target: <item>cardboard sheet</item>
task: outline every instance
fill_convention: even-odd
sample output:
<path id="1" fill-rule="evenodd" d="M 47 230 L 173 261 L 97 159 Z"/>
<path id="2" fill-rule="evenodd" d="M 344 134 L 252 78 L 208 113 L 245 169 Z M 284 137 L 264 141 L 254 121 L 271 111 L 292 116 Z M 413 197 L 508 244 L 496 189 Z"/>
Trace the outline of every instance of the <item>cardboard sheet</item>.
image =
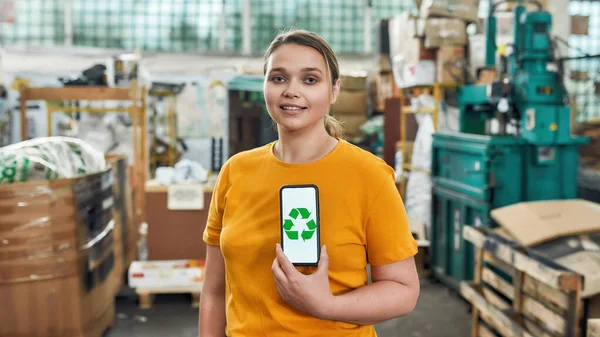
<path id="1" fill-rule="evenodd" d="M 491 217 L 522 245 L 531 246 L 563 236 L 590 233 L 600 231 L 600 204 L 578 199 L 576 200 L 561 200 L 526 202 L 516 204 L 496 209 L 491 212 Z"/>

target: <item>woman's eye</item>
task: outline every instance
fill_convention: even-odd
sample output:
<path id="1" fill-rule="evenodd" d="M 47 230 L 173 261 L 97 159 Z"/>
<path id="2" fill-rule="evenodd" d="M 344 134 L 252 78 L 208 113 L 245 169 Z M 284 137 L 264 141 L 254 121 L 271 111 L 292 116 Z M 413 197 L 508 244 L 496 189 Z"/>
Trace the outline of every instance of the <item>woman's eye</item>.
<path id="1" fill-rule="evenodd" d="M 314 84 L 317 83 L 317 79 L 315 78 L 309 77 L 311 78 L 307 78 L 306 81 L 305 79 L 306 83 L 310 84 Z"/>
<path id="2" fill-rule="evenodd" d="M 276 76 L 272 78 L 272 81 L 276 83 L 281 83 L 285 81 L 285 79 L 281 76 Z"/>

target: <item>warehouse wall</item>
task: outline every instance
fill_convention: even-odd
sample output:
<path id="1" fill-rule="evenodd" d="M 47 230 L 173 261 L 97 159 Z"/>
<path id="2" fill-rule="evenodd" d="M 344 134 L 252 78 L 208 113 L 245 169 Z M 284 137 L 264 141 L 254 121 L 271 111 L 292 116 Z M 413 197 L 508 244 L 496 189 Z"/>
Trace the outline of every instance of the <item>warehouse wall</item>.
<path id="1" fill-rule="evenodd" d="M 19 75 L 28 78 L 35 78 L 34 86 L 59 86 L 58 77 L 78 76 L 82 70 L 86 69 L 97 63 L 107 63 L 112 56 L 124 52 L 119 50 L 102 50 L 91 48 L 43 48 L 7 47 L 1 51 L 2 63 L 2 74 L 0 78 L 6 86 L 10 87 L 14 78 Z M 161 81 L 196 82 L 200 79 L 216 73 L 249 72 L 253 73 L 262 71 L 263 61 L 261 57 L 221 56 L 182 54 L 153 53 L 143 55 L 142 61 L 144 73 L 149 76 L 148 80 Z M 183 157 L 197 161 L 206 167 L 210 167 L 210 138 L 191 137 L 185 139 L 189 149 Z M 374 63 L 374 58 L 370 56 L 361 57 L 355 56 L 340 56 L 340 67 L 346 71 L 373 69 Z M 36 136 L 45 136 L 47 125 L 45 114 L 34 114 Z M 18 110 L 13 110 L 13 142 L 20 141 L 20 126 Z M 9 90 L 9 100 L 12 104 L 17 105 L 18 92 Z M 228 154 L 228 143 L 225 142 L 224 154 Z M 55 117 L 54 123 L 58 122 Z"/>
<path id="2" fill-rule="evenodd" d="M 9 46 L 2 49 L 2 67 L 4 72 L 48 72 L 52 73 L 63 72 L 78 72 L 96 62 L 104 62 L 113 55 L 124 52 L 117 50 L 101 50 L 90 48 L 56 48 L 50 47 L 38 48 L 28 47 L 30 48 Z M 261 56 L 247 57 L 235 55 L 228 56 L 218 55 L 212 56 L 208 55 L 190 54 L 149 53 L 143 55 L 143 62 L 148 71 L 152 73 L 194 73 L 203 72 L 210 69 L 231 67 L 241 70 L 261 70 L 263 64 Z M 359 69 L 368 69 L 373 67 L 373 56 L 340 56 L 340 66 L 348 70 Z"/>

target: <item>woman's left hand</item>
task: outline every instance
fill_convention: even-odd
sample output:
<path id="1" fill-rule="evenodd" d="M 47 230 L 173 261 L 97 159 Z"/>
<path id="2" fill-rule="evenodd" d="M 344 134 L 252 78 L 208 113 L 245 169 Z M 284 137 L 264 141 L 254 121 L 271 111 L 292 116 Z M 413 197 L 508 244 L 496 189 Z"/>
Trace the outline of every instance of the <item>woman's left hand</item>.
<path id="1" fill-rule="evenodd" d="M 288 304 L 317 318 L 326 319 L 325 314 L 330 312 L 330 308 L 335 297 L 330 290 L 328 274 L 328 268 L 329 260 L 325 246 L 322 246 L 320 260 L 316 272 L 310 275 L 304 275 L 296 269 L 283 252 L 280 245 L 276 245 L 276 257 L 272 265 L 272 270 L 280 295 Z"/>

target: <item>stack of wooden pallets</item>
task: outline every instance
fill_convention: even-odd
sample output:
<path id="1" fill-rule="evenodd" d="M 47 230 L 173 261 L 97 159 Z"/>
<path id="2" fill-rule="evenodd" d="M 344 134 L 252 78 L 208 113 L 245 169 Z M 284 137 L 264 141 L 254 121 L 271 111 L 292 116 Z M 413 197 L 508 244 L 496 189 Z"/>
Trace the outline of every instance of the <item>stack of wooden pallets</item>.
<path id="1" fill-rule="evenodd" d="M 573 337 L 585 336 L 586 325 L 585 302 L 581 296 L 584 281 L 582 276 L 538 254 L 533 250 L 522 246 L 491 230 L 465 226 L 463 233 L 464 238 L 473 244 L 476 252 L 476 272 L 474 281 L 461 283 L 461 295 L 473 305 L 473 320 L 471 336 L 508 336 L 531 337 L 537 336 L 552 337 L 566 336 Z"/>

